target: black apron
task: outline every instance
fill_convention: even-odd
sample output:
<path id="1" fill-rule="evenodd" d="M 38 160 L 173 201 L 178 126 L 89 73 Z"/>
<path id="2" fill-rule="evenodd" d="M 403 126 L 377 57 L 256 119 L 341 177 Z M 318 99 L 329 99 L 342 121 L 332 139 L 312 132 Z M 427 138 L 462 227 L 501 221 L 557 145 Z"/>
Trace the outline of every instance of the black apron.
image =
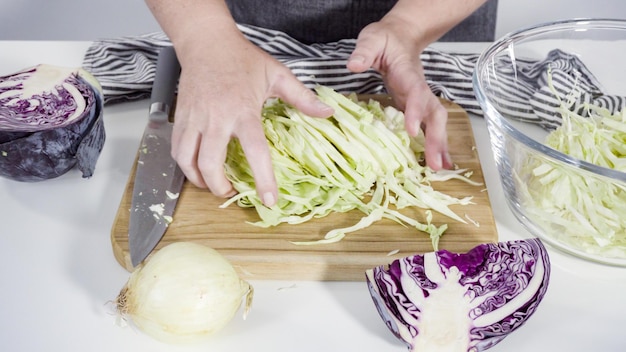
<path id="1" fill-rule="evenodd" d="M 398 0 L 226 0 L 232 15 L 238 23 L 250 25 L 282 31 L 297 40 L 305 44 L 334 42 L 343 39 L 356 38 L 363 27 L 382 18 L 395 4 Z M 439 41 L 470 41 L 481 42 L 494 40 L 496 18 L 497 14 L 497 0 L 490 0 L 469 17 L 442 37 Z"/>

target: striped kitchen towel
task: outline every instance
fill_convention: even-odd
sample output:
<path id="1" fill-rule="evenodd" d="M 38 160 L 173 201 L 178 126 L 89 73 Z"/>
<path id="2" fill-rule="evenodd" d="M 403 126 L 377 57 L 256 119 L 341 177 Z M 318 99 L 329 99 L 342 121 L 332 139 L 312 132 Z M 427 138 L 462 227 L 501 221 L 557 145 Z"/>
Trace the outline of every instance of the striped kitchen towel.
<path id="1" fill-rule="evenodd" d="M 553 128 L 560 119 L 556 110 L 560 100 L 570 96 L 574 89 L 579 89 L 579 102 L 572 108 L 580 108 L 583 104 L 592 102 L 614 111 L 626 106 L 625 98 L 604 95 L 598 82 L 577 57 L 555 49 L 543 60 L 517 60 L 515 73 L 512 64 L 506 57 L 497 63 L 498 69 L 511 72 L 510 80 L 498 80 L 500 93 L 498 104 L 505 107 L 504 112 L 520 119 L 539 124 L 547 128 Z M 346 67 L 346 61 L 355 46 L 355 39 L 349 39 L 331 43 L 306 45 L 294 40 L 283 32 L 245 25 L 239 25 L 239 29 L 252 42 L 284 64 L 307 86 L 324 85 L 343 93 L 378 94 L 386 92 L 380 74 L 372 70 L 361 73 L 352 73 Z M 98 40 L 91 44 L 85 55 L 83 66 L 99 80 L 103 88 L 106 104 L 145 98 L 149 96 L 154 76 L 157 55 L 160 47 L 172 45 L 163 31 L 137 36 Z M 421 55 L 426 79 L 431 89 L 437 96 L 453 101 L 470 113 L 482 116 L 482 111 L 473 91 L 472 76 L 479 54 L 448 53 L 428 47 Z M 551 71 L 555 89 L 550 89 L 547 83 Z"/>
<path id="2" fill-rule="evenodd" d="M 511 57 L 503 55 L 496 59 L 491 70 L 485 70 L 490 76 L 489 98 L 502 114 L 508 117 L 527 122 L 538 124 L 549 130 L 556 128 L 561 124 L 561 116 L 558 109 L 562 106 L 582 116 L 589 116 L 589 105 L 606 109 L 612 113 L 620 111 L 626 106 L 626 97 L 613 95 L 605 94 L 600 83 L 585 65 L 578 56 L 563 51 L 556 48 L 547 54 L 544 60 L 525 60 L 516 56 L 513 63 Z M 498 78 L 493 77 L 497 71 Z"/>

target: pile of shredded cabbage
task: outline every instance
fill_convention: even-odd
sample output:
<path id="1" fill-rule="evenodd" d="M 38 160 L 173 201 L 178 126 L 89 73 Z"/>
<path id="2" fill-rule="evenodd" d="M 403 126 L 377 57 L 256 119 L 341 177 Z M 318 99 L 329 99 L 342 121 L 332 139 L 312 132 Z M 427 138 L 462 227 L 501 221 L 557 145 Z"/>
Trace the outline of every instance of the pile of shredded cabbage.
<path id="1" fill-rule="evenodd" d="M 526 195 L 528 210 L 556 230 L 552 233 L 560 243 L 590 254 L 613 258 L 626 258 L 626 183 L 595 175 L 578 168 L 561 164 L 531 155 L 520 174 L 530 176 L 527 180 L 520 183 Z M 572 109 L 577 97 L 569 97 L 560 103 L 559 111 L 563 121 L 560 127 L 548 134 L 545 144 L 563 153 L 584 161 L 626 173 L 626 109 L 614 113 L 597 105 L 585 104 L 581 116 Z"/>
<path id="2" fill-rule="evenodd" d="M 447 223 L 437 226 L 432 223 L 432 209 L 457 221 L 467 223 L 448 207 L 453 204 L 464 205 L 472 204 L 472 197 L 456 198 L 433 189 L 431 181 L 443 181 L 453 178 L 479 185 L 469 179 L 471 173 L 464 169 L 435 172 L 420 163 L 423 153 L 423 134 L 412 139 L 404 130 L 404 114 L 393 107 L 385 107 L 375 100 L 364 102 L 358 101 L 355 95 L 345 96 L 327 87 L 321 86 L 315 88 L 320 100 L 334 108 L 334 115 L 327 119 L 309 117 L 279 99 L 268 101 L 263 110 L 263 124 L 270 148 L 279 189 L 278 203 L 270 208 L 264 206 L 256 193 L 253 176 L 238 140 L 230 141 L 225 171 L 239 194 L 224 203 L 222 208 L 236 202 L 240 207 L 254 207 L 261 220 L 253 224 L 265 228 L 283 223 L 298 224 L 336 212 L 346 212 L 356 208 L 365 214 L 360 221 L 346 228 L 337 228 L 328 232 L 323 239 L 309 242 L 293 242 L 299 244 L 331 243 L 339 241 L 348 233 L 360 230 L 383 218 L 391 219 L 406 226 L 411 226 L 430 235 L 434 250 L 438 247 L 439 239 L 447 228 Z M 426 209 L 424 219 L 414 219 L 403 214 L 398 210 L 410 206 Z"/>

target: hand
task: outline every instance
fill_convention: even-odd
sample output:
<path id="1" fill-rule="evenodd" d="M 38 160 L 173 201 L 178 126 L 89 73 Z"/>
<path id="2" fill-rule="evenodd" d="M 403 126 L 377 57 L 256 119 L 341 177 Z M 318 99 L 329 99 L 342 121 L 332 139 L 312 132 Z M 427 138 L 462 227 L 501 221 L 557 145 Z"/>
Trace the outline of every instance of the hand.
<path id="1" fill-rule="evenodd" d="M 355 49 L 349 59 L 347 66 L 352 72 L 362 72 L 370 68 L 374 68 L 381 73 L 386 86 L 398 107 L 405 112 L 405 129 L 412 136 L 417 136 L 421 127 L 425 134 L 425 156 L 427 165 L 434 170 L 453 167 L 448 151 L 447 134 L 446 128 L 447 120 L 447 112 L 439 100 L 431 91 L 425 79 L 420 54 L 427 44 L 417 31 L 410 32 L 415 26 L 389 13 L 381 21 L 370 24 L 361 31 L 357 40 Z"/>
<path id="2" fill-rule="evenodd" d="M 236 193 L 225 174 L 224 169 L 228 144 L 231 138 L 237 138 L 240 142 L 254 175 L 257 193 L 266 206 L 274 206 L 278 195 L 269 149 L 261 122 L 261 112 L 264 102 L 271 97 L 279 97 L 310 116 L 327 117 L 333 114 L 333 109 L 320 102 L 312 91 L 308 89 L 282 64 L 249 42 L 238 31 L 225 35 L 219 43 L 198 45 L 199 41 L 176 49 L 182 67 L 172 141 L 172 154 L 191 183 L 199 187 L 208 187 L 216 196 L 229 197 Z"/>

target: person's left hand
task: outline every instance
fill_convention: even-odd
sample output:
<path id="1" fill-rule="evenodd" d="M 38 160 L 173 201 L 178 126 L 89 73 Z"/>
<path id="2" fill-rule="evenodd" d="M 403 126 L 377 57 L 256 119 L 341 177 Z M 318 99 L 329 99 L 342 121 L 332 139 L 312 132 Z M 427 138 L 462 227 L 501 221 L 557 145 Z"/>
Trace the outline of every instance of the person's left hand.
<path id="1" fill-rule="evenodd" d="M 411 32 L 411 24 L 389 14 L 380 21 L 370 24 L 362 30 L 358 37 L 355 48 L 348 61 L 347 68 L 354 72 L 362 72 L 371 68 L 381 73 L 387 89 L 393 98 L 399 109 L 404 111 L 405 117 L 405 130 L 412 136 L 416 136 L 422 127 L 425 134 L 425 156 L 427 165 L 435 171 L 453 166 L 448 151 L 448 146 L 446 126 L 447 122 L 447 112 L 439 100 L 431 91 L 425 79 L 420 54 L 429 43 L 425 42 L 417 31 Z"/>

